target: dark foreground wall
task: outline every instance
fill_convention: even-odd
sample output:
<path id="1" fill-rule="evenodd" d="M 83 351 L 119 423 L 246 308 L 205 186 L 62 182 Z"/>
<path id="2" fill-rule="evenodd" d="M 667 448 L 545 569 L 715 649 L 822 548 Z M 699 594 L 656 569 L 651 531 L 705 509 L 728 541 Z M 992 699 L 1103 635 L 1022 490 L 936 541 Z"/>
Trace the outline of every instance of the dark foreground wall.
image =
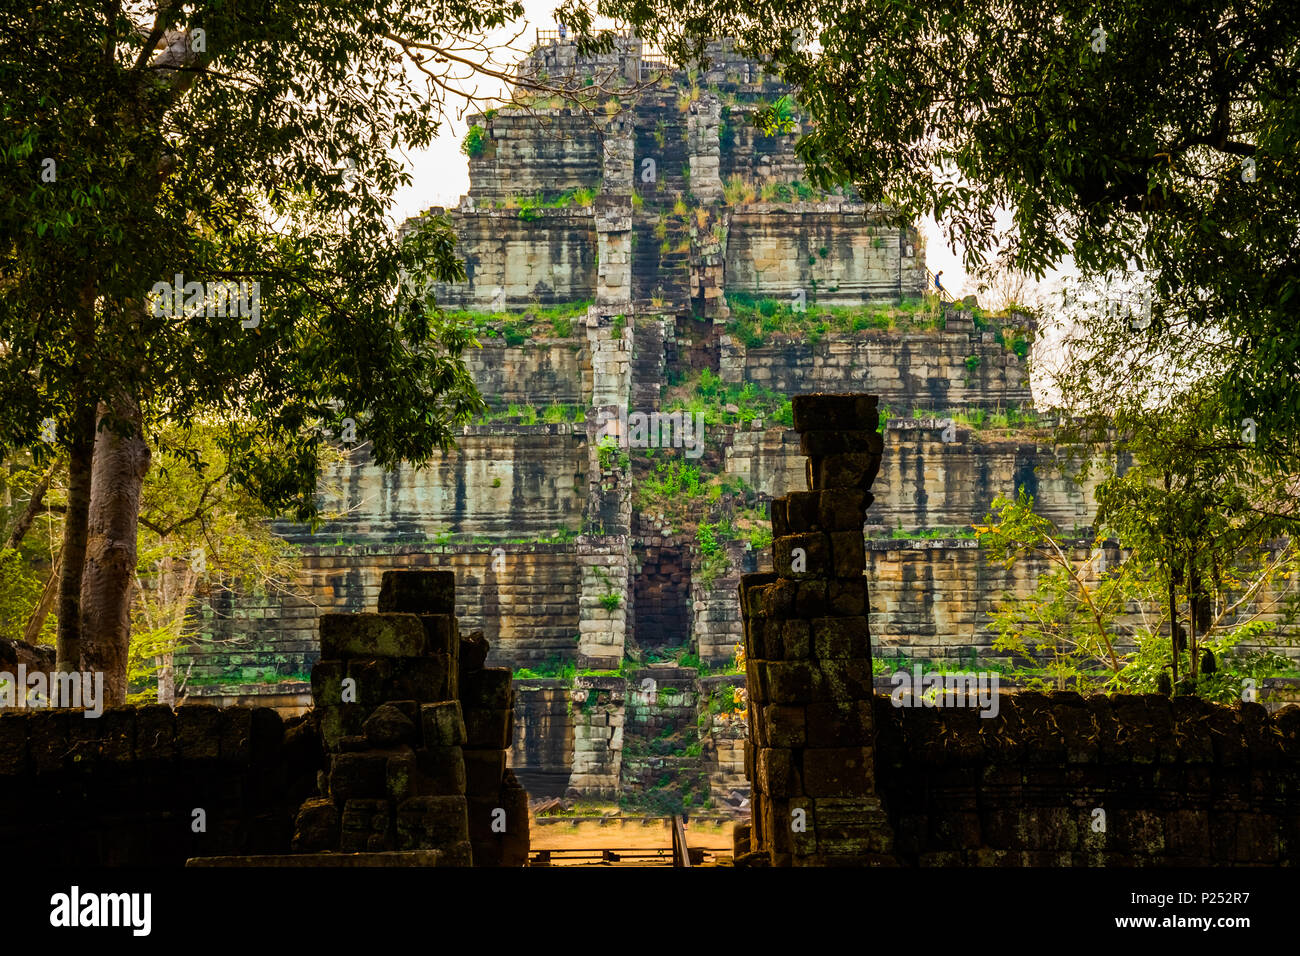
<path id="1" fill-rule="evenodd" d="M 283 722 L 275 711 L 265 708 L 166 707 L 156 706 L 111 708 L 93 720 L 73 711 L 8 712 L 0 716 L 0 842 L 11 859 L 34 865 L 143 865 L 182 866 L 189 857 L 288 851 L 293 831 L 293 815 L 313 786 L 322 762 L 318 732 L 307 719 Z M 205 832 L 195 832 L 195 809 L 204 811 Z"/>
<path id="2" fill-rule="evenodd" d="M 1226 708 L 1190 698 L 1023 693 L 1003 696 L 998 717 L 985 719 L 969 708 L 894 708 L 886 695 L 875 697 L 876 749 L 875 782 L 894 832 L 894 854 L 901 865 L 1119 866 L 1296 865 L 1300 860 L 1300 707 L 1292 705 L 1271 716 L 1257 703 Z M 308 717 L 285 723 L 270 709 L 152 706 L 109 709 L 97 720 L 71 712 L 35 711 L 0 715 L 0 842 L 14 859 L 76 865 L 182 865 L 187 857 L 289 852 L 294 813 L 313 787 L 322 762 L 318 733 Z M 206 811 L 206 832 L 193 832 L 194 809 Z"/>
<path id="3" fill-rule="evenodd" d="M 998 717 L 982 719 L 973 708 L 895 709 L 887 697 L 876 696 L 876 783 L 894 830 L 894 853 L 902 865 L 1169 866 L 1300 865 L 1300 707 L 1290 705 L 1272 716 L 1258 703 L 1224 707 L 1190 697 L 1116 696 L 1023 693 L 1003 697 Z"/>

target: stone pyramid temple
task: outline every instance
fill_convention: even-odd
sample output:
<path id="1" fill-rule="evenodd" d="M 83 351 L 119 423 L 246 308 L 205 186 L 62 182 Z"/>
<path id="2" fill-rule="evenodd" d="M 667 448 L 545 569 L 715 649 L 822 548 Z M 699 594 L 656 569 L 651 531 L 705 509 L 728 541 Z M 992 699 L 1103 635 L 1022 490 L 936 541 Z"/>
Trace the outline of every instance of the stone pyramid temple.
<path id="1" fill-rule="evenodd" d="M 369 462 L 364 433 L 321 487 L 330 519 L 315 530 L 285 522 L 274 527 L 300 554 L 301 572 L 283 592 L 214 594 L 202 610 L 203 640 L 177 669 L 189 674 L 188 694 L 226 703 L 269 704 L 290 715 L 307 707 L 322 615 L 372 609 L 387 570 L 437 568 L 455 572 L 457 617 L 466 631 L 481 629 L 491 649 L 486 665 L 513 668 L 514 719 L 507 764 L 529 794 L 617 799 L 657 811 L 744 812 L 751 792 L 743 767 L 747 698 L 738 585 L 742 574 L 771 571 L 772 500 L 810 486 L 789 399 L 810 392 L 876 395 L 883 452 L 862 539 L 877 661 L 991 661 L 990 614 L 1001 594 L 1031 591 L 1038 570 L 1028 561 L 1009 570 L 981 555 L 972 531 L 997 495 L 1028 489 L 1041 512 L 1065 530 L 1091 525 L 1091 488 L 1064 478 L 1035 429 L 1027 366 L 1035 329 L 1022 313 L 994 314 L 935 295 L 920 231 L 843 187 L 828 192 L 810 185 L 793 148 L 805 121 L 781 80 L 719 42 L 703 69 L 673 71 L 626 37 L 611 53 L 585 57 L 561 37 L 541 35 L 521 71 L 553 92 L 519 89 L 513 104 L 472 117 L 465 145 L 472 185 L 456 209 L 429 209 L 454 224 L 468 281 L 435 289 L 447 313 L 473 325 L 481 345 L 466 357 L 490 414 L 464 429 L 456 449 L 425 467 L 384 471 Z M 753 123 L 759 114 L 778 118 L 771 134 Z"/>

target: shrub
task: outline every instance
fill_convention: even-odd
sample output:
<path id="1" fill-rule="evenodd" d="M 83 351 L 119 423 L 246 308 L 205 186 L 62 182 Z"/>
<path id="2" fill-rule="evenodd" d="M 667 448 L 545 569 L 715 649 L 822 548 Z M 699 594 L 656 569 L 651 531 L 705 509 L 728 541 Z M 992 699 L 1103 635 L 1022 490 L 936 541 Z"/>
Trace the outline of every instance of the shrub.
<path id="1" fill-rule="evenodd" d="M 753 202 L 755 198 L 755 191 L 753 186 L 745 182 L 742 177 L 737 174 L 730 177 L 724 189 L 724 200 L 729 205 L 737 205 Z"/>
<path id="2" fill-rule="evenodd" d="M 487 133 L 484 127 L 476 124 L 470 127 L 461 145 L 461 151 L 472 159 L 481 155 L 486 151 L 488 140 Z"/>

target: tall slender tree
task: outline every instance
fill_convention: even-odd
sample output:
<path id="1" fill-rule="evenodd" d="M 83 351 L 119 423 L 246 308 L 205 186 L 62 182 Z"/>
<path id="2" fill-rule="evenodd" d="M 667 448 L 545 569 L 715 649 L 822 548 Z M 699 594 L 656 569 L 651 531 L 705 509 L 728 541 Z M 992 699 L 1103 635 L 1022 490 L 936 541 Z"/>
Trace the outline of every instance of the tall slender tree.
<path id="1" fill-rule="evenodd" d="M 453 429 L 482 405 L 460 357 L 470 334 L 444 319 L 417 276 L 450 281 L 463 277 L 449 226 L 433 218 L 398 236 L 384 210 L 396 188 L 409 182 L 398 151 L 426 146 L 438 130 L 444 103 L 485 34 L 522 14 L 519 2 L 405 0 L 283 2 L 6 0 L 0 6 L 0 405 L 0 446 L 68 455 L 69 481 L 58 605 L 58 666 L 104 668 L 110 703 L 124 699 L 127 626 L 140 485 L 149 464 L 144 439 L 155 423 L 221 414 L 233 481 L 304 519 L 312 517 L 322 438 L 317 427 L 352 419 L 380 462 L 421 461 L 452 442 Z"/>

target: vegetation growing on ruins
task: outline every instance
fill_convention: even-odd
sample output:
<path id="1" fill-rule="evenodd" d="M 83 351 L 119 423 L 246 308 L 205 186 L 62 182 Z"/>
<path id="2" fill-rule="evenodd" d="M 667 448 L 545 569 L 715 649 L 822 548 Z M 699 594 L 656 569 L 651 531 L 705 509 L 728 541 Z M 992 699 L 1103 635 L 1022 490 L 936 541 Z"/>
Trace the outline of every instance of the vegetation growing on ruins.
<path id="1" fill-rule="evenodd" d="M 545 305 L 533 303 L 516 311 L 487 311 L 463 309 L 447 309 L 444 313 L 446 320 L 467 328 L 478 338 L 503 339 L 509 346 L 522 346 L 534 339 L 569 338 L 573 336 L 575 319 L 586 316 L 592 300 L 579 300 L 573 302 Z"/>
<path id="2" fill-rule="evenodd" d="M 771 335 L 779 333 L 812 339 L 828 333 L 849 333 L 872 330 L 899 332 L 921 332 L 944 328 L 944 320 L 936 298 L 928 295 L 922 299 L 905 300 L 899 305 L 853 306 L 819 306 L 811 295 L 804 311 L 796 310 L 792 301 L 779 301 L 769 297 L 758 297 L 738 292 L 727 292 L 727 301 L 732 314 L 726 330 L 746 347 L 760 347 L 768 343 Z"/>
<path id="3" fill-rule="evenodd" d="M 942 410 L 914 408 L 911 413 L 912 420 L 950 421 L 957 426 L 970 429 L 981 438 L 1013 437 L 1044 437 L 1050 433 L 1049 427 L 1051 420 L 1035 412 L 1015 407 L 1000 409 L 976 408 Z M 880 410 L 882 425 L 896 417 L 888 406 L 882 406 Z"/>
<path id="4" fill-rule="evenodd" d="M 730 206 L 738 206 L 757 202 L 782 203 L 814 201 L 827 198 L 829 194 L 821 190 L 816 189 L 801 181 L 754 183 L 747 181 L 737 173 L 729 177 L 724 185 L 724 202 Z"/>
<path id="5" fill-rule="evenodd" d="M 552 402 L 540 411 L 536 405 L 512 403 L 502 408 L 489 408 L 474 421 L 479 424 L 488 424 L 496 422 L 508 422 L 522 425 L 571 423 L 576 424 L 586 422 L 586 407 L 582 405 Z"/>
<path id="6" fill-rule="evenodd" d="M 664 406 L 670 411 L 683 411 L 692 414 L 703 414 L 706 425 L 750 425 L 756 422 L 766 421 L 791 427 L 793 423 L 793 414 L 790 400 L 780 394 L 752 383 L 736 384 L 723 383 L 717 374 L 707 368 L 674 386 L 667 387 L 664 394 Z"/>
<path id="7" fill-rule="evenodd" d="M 529 221 L 537 219 L 536 209 L 563 209 L 573 207 L 590 207 L 594 201 L 597 189 L 584 187 L 569 188 L 549 199 L 544 199 L 541 194 L 522 195 L 510 196 L 503 200 L 493 200 L 493 208 L 518 209 L 520 218 Z"/>
<path id="8" fill-rule="evenodd" d="M 476 124 L 470 127 L 461 145 L 461 150 L 467 157 L 474 158 L 481 156 L 486 150 L 488 143 L 488 138 L 486 130 L 483 126 Z"/>

